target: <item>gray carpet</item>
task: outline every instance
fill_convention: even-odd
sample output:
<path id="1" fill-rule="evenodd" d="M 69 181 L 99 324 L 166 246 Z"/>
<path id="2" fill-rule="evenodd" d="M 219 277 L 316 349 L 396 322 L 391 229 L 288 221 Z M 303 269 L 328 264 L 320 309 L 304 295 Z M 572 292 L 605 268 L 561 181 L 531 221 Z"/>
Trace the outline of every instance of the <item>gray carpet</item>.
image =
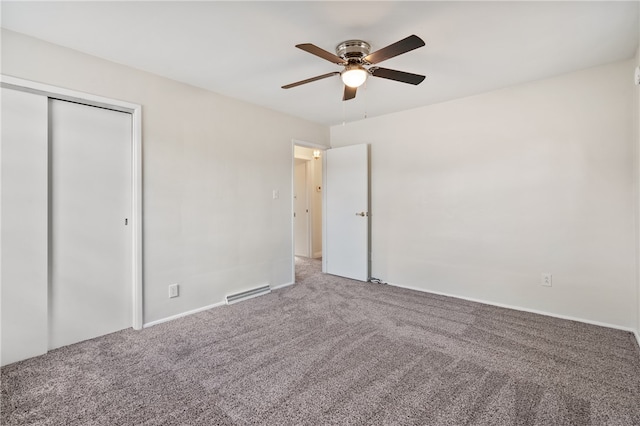
<path id="1" fill-rule="evenodd" d="M 237 425 L 254 424 L 285 425 L 360 424 L 429 425 L 640 425 L 640 350 L 630 333 L 381 285 L 362 283 L 319 274 L 319 261 L 297 259 L 297 284 L 236 305 L 221 307 L 139 331 L 127 330 L 55 350 L 43 356 L 6 366 L 1 371 L 2 425 Z"/>

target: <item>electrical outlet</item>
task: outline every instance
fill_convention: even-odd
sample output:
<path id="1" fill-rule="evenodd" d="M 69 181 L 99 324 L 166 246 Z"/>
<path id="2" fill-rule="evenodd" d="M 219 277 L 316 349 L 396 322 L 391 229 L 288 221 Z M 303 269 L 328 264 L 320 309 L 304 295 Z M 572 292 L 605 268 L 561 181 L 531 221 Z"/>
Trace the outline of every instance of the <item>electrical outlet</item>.
<path id="1" fill-rule="evenodd" d="M 551 287 L 552 285 L 552 274 L 548 273 L 542 273 L 541 276 L 541 285 Z"/>
<path id="2" fill-rule="evenodd" d="M 171 284 L 173 285 L 169 285 L 169 298 L 179 297 L 179 285 L 177 284 Z"/>

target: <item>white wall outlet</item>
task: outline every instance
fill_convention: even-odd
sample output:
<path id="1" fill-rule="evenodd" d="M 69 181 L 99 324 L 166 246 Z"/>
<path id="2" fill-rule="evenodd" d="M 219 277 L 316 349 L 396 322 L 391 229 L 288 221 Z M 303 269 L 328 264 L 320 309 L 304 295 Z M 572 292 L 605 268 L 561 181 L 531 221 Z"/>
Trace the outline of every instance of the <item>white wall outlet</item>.
<path id="1" fill-rule="evenodd" d="M 541 285 L 544 286 L 551 287 L 552 285 L 552 274 L 548 273 L 542 273 L 541 276 Z"/>
<path id="2" fill-rule="evenodd" d="M 169 298 L 179 297 L 179 285 L 177 284 L 173 284 L 169 285 Z"/>
<path id="3" fill-rule="evenodd" d="M 273 199 L 276 200 L 274 199 L 279 199 L 279 194 L 280 196 L 279 190 L 275 189 L 277 190 L 273 190 L 272 195 Z"/>

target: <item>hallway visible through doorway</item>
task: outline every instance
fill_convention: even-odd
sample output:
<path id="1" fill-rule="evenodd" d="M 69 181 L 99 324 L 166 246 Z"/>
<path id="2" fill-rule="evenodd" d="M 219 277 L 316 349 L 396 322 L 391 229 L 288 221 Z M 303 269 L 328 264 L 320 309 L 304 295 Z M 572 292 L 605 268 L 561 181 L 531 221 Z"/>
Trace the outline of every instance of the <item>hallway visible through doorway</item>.
<path id="1" fill-rule="evenodd" d="M 293 174 L 293 241 L 294 269 L 296 269 L 298 256 L 305 258 L 318 259 L 322 257 L 322 208 L 323 156 L 324 152 L 313 147 L 294 145 Z"/>

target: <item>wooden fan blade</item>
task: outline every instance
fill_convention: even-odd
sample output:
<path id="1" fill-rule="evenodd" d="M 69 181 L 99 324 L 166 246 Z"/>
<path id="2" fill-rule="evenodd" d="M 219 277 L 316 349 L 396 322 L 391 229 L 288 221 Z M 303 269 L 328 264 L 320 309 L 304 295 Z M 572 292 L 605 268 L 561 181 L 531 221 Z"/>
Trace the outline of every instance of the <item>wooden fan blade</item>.
<path id="1" fill-rule="evenodd" d="M 375 64 L 399 55 L 410 51 L 420 47 L 425 46 L 425 42 L 422 39 L 415 35 L 410 36 L 370 54 L 363 59 L 370 64 Z"/>
<path id="2" fill-rule="evenodd" d="M 344 88 L 343 101 L 346 101 L 355 98 L 357 90 L 357 88 L 356 87 L 352 87 L 345 85 Z"/>
<path id="3" fill-rule="evenodd" d="M 326 78 L 336 75 L 341 73 L 337 72 L 333 72 L 318 76 L 286 85 L 281 87 L 284 89 L 287 89 L 305 84 Z"/>
<path id="4" fill-rule="evenodd" d="M 347 63 L 346 61 L 338 56 L 318 47 L 310 43 L 306 43 L 302 44 L 299 44 L 294 47 L 296 47 L 307 52 L 319 57 L 328 61 L 339 65 L 343 65 Z"/>
<path id="5" fill-rule="evenodd" d="M 410 84 L 417 85 L 421 83 L 425 78 L 425 76 L 406 72 L 383 68 L 376 67 L 369 70 L 373 76 L 397 81 Z"/>

